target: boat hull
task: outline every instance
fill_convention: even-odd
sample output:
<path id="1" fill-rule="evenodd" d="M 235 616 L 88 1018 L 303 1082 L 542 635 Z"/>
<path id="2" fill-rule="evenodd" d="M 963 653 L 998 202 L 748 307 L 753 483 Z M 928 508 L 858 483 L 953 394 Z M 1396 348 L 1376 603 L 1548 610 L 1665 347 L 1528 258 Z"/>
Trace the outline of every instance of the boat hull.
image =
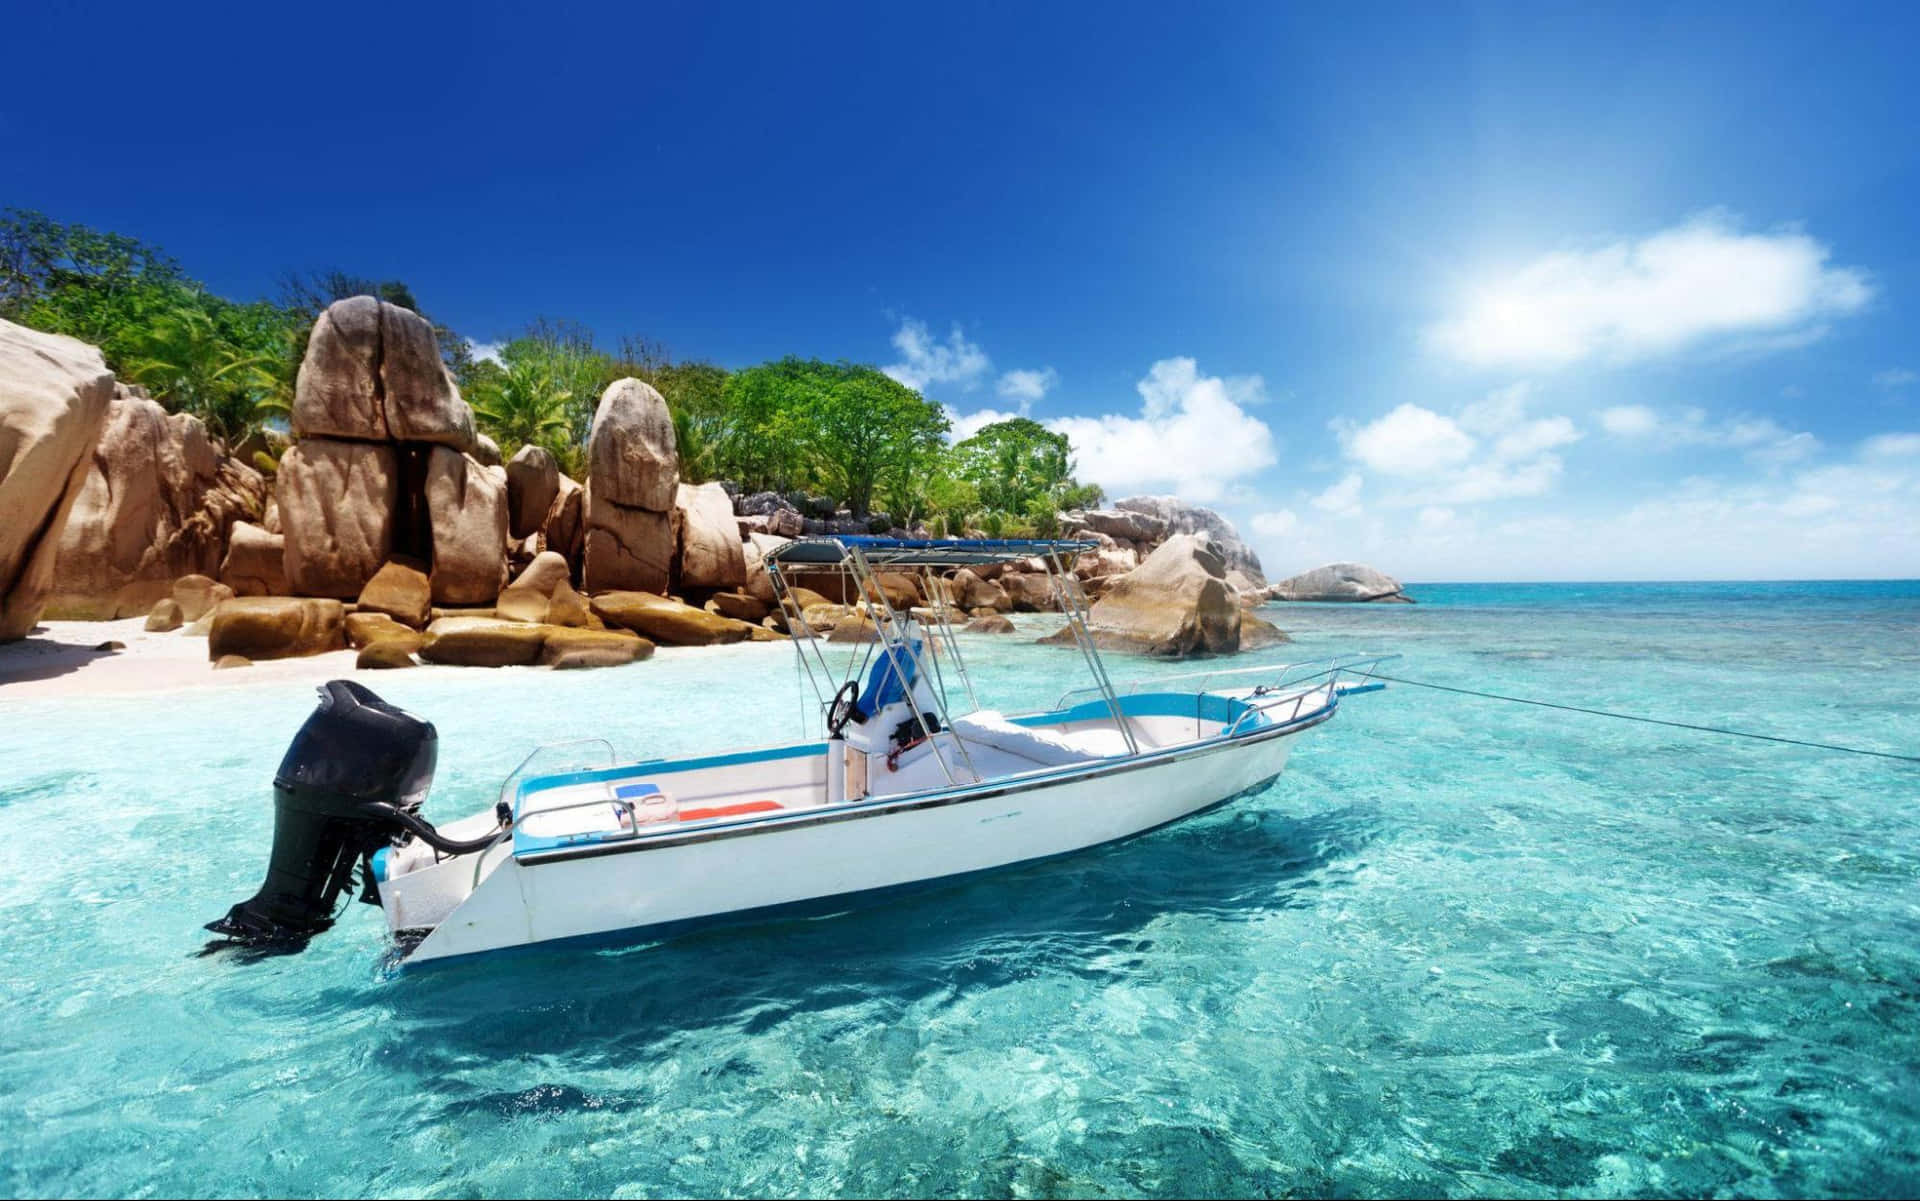
<path id="1" fill-rule="evenodd" d="M 869 807 L 824 811 L 733 830 L 717 829 L 676 839 L 629 843 L 530 860 L 503 855 L 474 891 L 415 947 L 405 962 L 415 964 L 539 943 L 630 933 L 924 883 L 1058 856 L 1134 836 L 1209 808 L 1281 775 L 1294 740 L 1332 714 L 1332 705 L 1317 720 L 1107 764 L 1088 765 L 1019 780 L 900 799 Z"/>

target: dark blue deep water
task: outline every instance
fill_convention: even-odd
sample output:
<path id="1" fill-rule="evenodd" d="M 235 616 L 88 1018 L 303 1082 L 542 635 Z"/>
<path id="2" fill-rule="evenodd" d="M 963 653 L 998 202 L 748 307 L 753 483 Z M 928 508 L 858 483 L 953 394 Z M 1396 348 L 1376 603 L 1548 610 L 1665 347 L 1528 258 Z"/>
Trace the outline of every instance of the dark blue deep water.
<path id="1" fill-rule="evenodd" d="M 307 688 L 261 683 L 172 696 L 29 702 L 0 695 L 0 1192 L 21 1195 L 1013 1194 L 1018 1196 L 1911 1194 L 1920 1187 L 1920 767 L 1507 705 L 1404 687 L 1350 699 L 1265 793 L 1131 843 L 828 917 L 701 932 L 665 942 L 393 973 L 374 912 L 358 908 L 304 954 L 251 962 L 200 956 L 200 925 L 258 886 L 270 831 L 269 776 L 313 699 Z M 1419 606 L 1288 606 L 1267 613 L 1297 639 L 1268 660 L 1394 650 L 1409 678 L 1920 755 L 1920 583 L 1426 585 Z M 604 673 L 426 670 L 377 676 L 374 687 L 439 724 L 442 767 L 428 814 L 445 818 L 480 807 L 531 743 L 600 732 L 633 757 L 765 742 L 799 733 L 796 679 L 785 648 L 758 645 L 678 654 Z M 1050 703 L 1074 671 L 1070 653 L 1016 639 L 971 639 L 978 681 L 1005 708 Z M 1120 675 L 1176 670 L 1129 662 Z"/>

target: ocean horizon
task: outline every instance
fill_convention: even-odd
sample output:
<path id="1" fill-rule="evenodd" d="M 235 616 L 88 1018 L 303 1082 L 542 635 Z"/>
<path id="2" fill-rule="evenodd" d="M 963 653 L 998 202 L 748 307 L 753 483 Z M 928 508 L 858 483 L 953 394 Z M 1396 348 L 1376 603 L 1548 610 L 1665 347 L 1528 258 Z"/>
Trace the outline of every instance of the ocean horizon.
<path id="1" fill-rule="evenodd" d="M 659 941 L 548 950 L 424 971 L 395 970 L 377 912 L 357 905 L 298 956 L 201 955 L 204 923 L 259 886 L 271 829 L 270 775 L 314 699 L 308 686 L 242 681 L 183 695 L 1 700 L 0 963 L 12 992 L 0 1019 L 0 1190 L 22 1196 L 158 1194 L 591 1195 L 1900 1195 L 1920 1187 L 1920 769 L 1912 764 L 1571 714 L 1401 686 L 1346 699 L 1270 787 L 1205 815 L 1118 845 L 806 919 L 722 925 Z M 1293 643 L 1229 660 L 1178 664 L 1112 657 L 1121 679 L 1386 652 L 1406 679 L 1907 755 L 1920 754 L 1920 581 L 1409 584 L 1418 605 L 1268 605 Z M 374 689 L 439 726 L 441 767 L 425 812 L 436 820 L 479 808 L 535 742 L 602 734 L 628 759 L 799 737 L 801 684 L 785 646 L 663 650 L 653 662 L 593 673 L 425 669 L 372 679 Z M 1032 644 L 1057 618 L 1023 616 L 1020 637 L 967 637 L 974 680 L 993 705 L 1015 711 L 1054 703 L 1072 652 Z"/>

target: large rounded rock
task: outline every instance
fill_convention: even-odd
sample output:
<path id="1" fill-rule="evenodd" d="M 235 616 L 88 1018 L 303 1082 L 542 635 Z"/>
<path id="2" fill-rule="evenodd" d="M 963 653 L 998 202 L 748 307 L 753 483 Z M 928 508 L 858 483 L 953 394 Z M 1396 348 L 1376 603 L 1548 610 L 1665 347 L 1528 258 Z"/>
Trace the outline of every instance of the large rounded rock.
<path id="1" fill-rule="evenodd" d="M 390 436 L 380 396 L 381 302 L 370 295 L 339 300 L 319 315 L 310 333 L 297 378 L 291 425 L 296 438 L 324 437 L 383 442 Z"/>
<path id="2" fill-rule="evenodd" d="M 771 606 L 755 597 L 743 592 L 722 592 L 712 595 L 704 606 L 707 611 L 736 620 L 759 624 L 768 616 Z"/>
<path id="3" fill-rule="evenodd" d="M 1227 568 L 1238 568 L 1259 586 L 1265 586 L 1265 577 L 1257 554 L 1241 540 L 1234 525 L 1218 513 L 1202 506 L 1192 505 L 1171 496 L 1136 496 L 1114 501 L 1113 510 L 1150 516 L 1165 522 L 1167 534 L 1206 534 Z"/>
<path id="4" fill-rule="evenodd" d="M 571 563 L 580 563 L 584 548 L 584 489 L 569 477 L 560 476 L 557 491 L 541 525 L 539 543 L 543 550 L 555 552 Z"/>
<path id="5" fill-rule="evenodd" d="M 345 618 L 344 629 L 348 643 L 357 650 L 377 641 L 389 641 L 405 643 L 410 653 L 423 641 L 423 635 L 418 631 L 397 621 L 386 613 L 362 611 L 348 614 Z"/>
<path id="6" fill-rule="evenodd" d="M 653 642 L 624 631 L 596 631 L 549 627 L 538 662 L 557 670 L 592 668 L 622 665 L 651 657 L 655 649 Z"/>
<path id="7" fill-rule="evenodd" d="M 0 319 L 0 642 L 24 637 L 36 624 L 53 589 L 60 540 L 91 465 L 91 456 L 114 393 L 114 381 L 98 350 L 71 338 L 45 334 Z"/>
<path id="8" fill-rule="evenodd" d="M 257 525 L 244 521 L 235 523 L 229 537 L 227 553 L 219 569 L 220 582 L 239 596 L 260 596 L 283 595 L 289 591 L 284 574 L 284 534 L 270 532 Z"/>
<path id="9" fill-rule="evenodd" d="M 593 596 L 591 600 L 592 611 L 607 624 L 630 630 L 661 644 L 673 646 L 700 646 L 738 642 L 752 638 L 757 627 L 647 592 L 615 591 Z"/>
<path id="10" fill-rule="evenodd" d="M 180 628 L 185 622 L 181 607 L 176 601 L 169 597 L 156 602 L 148 616 L 143 628 L 149 632 L 167 632 Z"/>
<path id="11" fill-rule="evenodd" d="M 77 619 L 112 619 L 144 612 L 170 592 L 174 578 L 194 574 L 207 575 L 219 571 L 232 525 L 261 516 L 268 488 L 259 471 L 219 452 L 197 416 L 167 413 L 156 401 L 129 394 L 112 400 L 82 489 L 62 536 L 48 615 Z"/>
<path id="12" fill-rule="evenodd" d="M 952 600 L 957 606 L 968 611 L 980 608 L 988 608 L 1001 612 L 1012 609 L 1012 602 L 1006 591 L 999 583 L 982 578 L 978 573 L 969 568 L 961 568 L 955 573 L 950 582 Z"/>
<path id="13" fill-rule="evenodd" d="M 226 655 L 238 655 L 253 660 L 306 656 L 345 648 L 345 607 L 337 600 L 281 597 L 261 598 L 242 597 L 225 602 L 215 610 L 209 634 L 209 659 L 217 660 Z"/>
<path id="14" fill-rule="evenodd" d="M 511 588 L 531 590 L 545 597 L 551 597 L 557 588 L 569 583 L 569 567 L 567 562 L 559 553 L 546 551 L 535 556 L 528 565 L 511 583 Z"/>
<path id="15" fill-rule="evenodd" d="M 405 563 L 390 561 L 381 567 L 360 591 L 356 607 L 361 612 L 387 615 L 402 625 L 416 629 L 423 628 L 428 622 L 432 604 L 429 579 L 425 573 Z"/>
<path id="16" fill-rule="evenodd" d="M 411 310 L 382 301 L 380 373 L 388 434 L 393 440 L 438 443 L 463 453 L 475 448 L 476 436 L 472 414 L 444 366 L 433 325 Z"/>
<path id="17" fill-rule="evenodd" d="M 418 653 L 420 658 L 431 663 L 466 666 L 500 666 L 532 664 L 539 656 L 545 642 L 546 630 L 544 626 L 485 619 L 445 618 L 431 623 Z"/>
<path id="18" fill-rule="evenodd" d="M 677 490 L 676 513 L 678 546 L 675 579 L 678 588 L 703 590 L 740 588 L 746 582 L 745 563 L 741 539 L 734 518 L 732 500 L 718 482 L 695 485 L 680 484 Z"/>
<path id="19" fill-rule="evenodd" d="M 1085 529 L 1112 539 L 1153 543 L 1163 540 L 1169 532 L 1168 523 L 1165 518 L 1148 513 L 1115 510 L 1091 510 L 1070 515 L 1068 524 L 1070 528 Z"/>
<path id="20" fill-rule="evenodd" d="M 301 595 L 354 598 L 389 557 L 392 547 L 394 510 L 398 496 L 397 458 L 391 447 L 311 438 L 296 443 L 281 459 L 276 479 L 276 492 L 285 542 L 284 571 L 288 590 Z"/>
<path id="21" fill-rule="evenodd" d="M 669 588 L 675 543 L 671 513 L 622 506 L 599 498 L 595 485 L 590 483 L 586 490 L 583 586 L 590 592 L 606 590 L 640 590 L 663 593 Z"/>
<path id="22" fill-rule="evenodd" d="M 512 538 L 523 539 L 541 530 L 560 488 L 561 477 L 556 460 L 550 451 L 536 445 L 528 445 L 521 448 L 506 465 L 510 514 L 510 530 Z"/>
<path id="23" fill-rule="evenodd" d="M 632 377 L 615 381 L 604 392 L 594 416 L 588 445 L 589 483 L 598 502 L 665 513 L 673 509 L 679 477 L 676 437 L 666 402 L 652 386 Z"/>
<path id="24" fill-rule="evenodd" d="M 410 668 L 418 665 L 412 657 L 418 646 L 396 639 L 383 639 L 368 644 L 360 648 L 355 661 L 355 668 L 376 670 Z"/>
<path id="25" fill-rule="evenodd" d="M 1058 606 L 1051 577 L 1043 572 L 1035 573 L 1020 573 L 1010 572 L 1002 575 L 997 583 L 1004 589 L 1014 611 L 1043 612 L 1056 610 Z"/>
<path id="26" fill-rule="evenodd" d="M 184 622 L 195 622 L 222 602 L 234 598 L 234 590 L 204 575 L 191 574 L 174 581 L 171 590 L 171 599 L 181 607 Z"/>
<path id="27" fill-rule="evenodd" d="M 1403 587 L 1399 581 L 1366 565 L 1345 562 L 1325 565 L 1286 579 L 1272 586 L 1269 592 L 1276 600 L 1301 602 L 1365 602 L 1404 599 Z"/>
<path id="28" fill-rule="evenodd" d="M 1089 612 L 1088 628 L 1100 648 L 1125 650 L 1162 657 L 1231 653 L 1240 649 L 1242 611 L 1224 577 L 1225 564 L 1204 539 L 1194 535 L 1172 535 L 1133 572 L 1111 579 L 1104 594 Z M 1072 639 L 1070 626 L 1045 641 L 1062 642 Z"/>
<path id="29" fill-rule="evenodd" d="M 297 438 L 323 437 L 360 441 L 406 441 L 444 444 L 466 452 L 477 445 L 472 415 L 444 367 L 433 326 L 414 312 L 367 296 L 339 300 L 319 316 L 311 332 L 296 383 L 292 425 Z"/>
<path id="30" fill-rule="evenodd" d="M 506 581 L 508 521 L 506 483 L 501 474 L 450 448 L 435 446 L 429 456 L 425 494 L 432 534 L 431 592 L 434 603 L 445 605 L 470 605 L 493 601 Z"/>

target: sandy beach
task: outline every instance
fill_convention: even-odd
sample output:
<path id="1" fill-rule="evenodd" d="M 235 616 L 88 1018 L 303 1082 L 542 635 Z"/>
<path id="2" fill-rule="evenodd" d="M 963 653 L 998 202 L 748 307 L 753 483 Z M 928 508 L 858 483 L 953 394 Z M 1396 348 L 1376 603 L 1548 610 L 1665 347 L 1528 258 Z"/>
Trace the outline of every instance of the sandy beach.
<path id="1" fill-rule="evenodd" d="M 354 673 L 355 651 L 345 650 L 307 657 L 256 662 L 248 667 L 215 671 L 207 657 L 207 638 L 178 632 L 155 633 L 144 631 L 144 617 L 109 621 L 49 621 L 41 623 L 28 638 L 0 645 L 0 702 L 59 697 L 149 694 L 272 682 L 314 683 Z M 107 642 L 121 642 L 125 649 L 97 650 Z"/>

